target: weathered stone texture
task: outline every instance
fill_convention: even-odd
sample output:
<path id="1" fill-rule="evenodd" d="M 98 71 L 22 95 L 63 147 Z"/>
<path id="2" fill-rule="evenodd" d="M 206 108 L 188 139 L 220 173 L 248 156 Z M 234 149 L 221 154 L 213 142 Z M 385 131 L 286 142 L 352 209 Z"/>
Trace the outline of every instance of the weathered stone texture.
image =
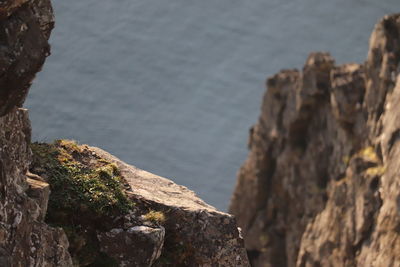
<path id="1" fill-rule="evenodd" d="M 234 219 L 231 215 L 219 212 L 199 199 L 193 192 L 168 180 L 140 170 L 126 164 L 103 151 L 85 146 L 85 152 L 76 160 L 71 160 L 75 155 L 65 155 L 62 160 L 70 164 L 70 170 L 54 164 L 58 169 L 51 171 L 48 166 L 41 166 L 37 161 L 32 166 L 31 131 L 27 110 L 21 109 L 33 79 L 50 53 L 48 41 L 54 22 L 50 0 L 5 0 L 0 2 L 0 267 L 6 267 L 97 266 L 249 266 L 245 249 Z M 93 181 L 92 187 L 80 189 L 80 196 L 65 195 L 57 196 L 58 191 L 51 192 L 53 184 L 47 184 L 49 180 L 60 182 L 45 175 L 54 175 L 58 172 L 75 173 L 79 166 L 86 168 L 80 175 L 79 179 L 86 179 L 85 187 Z M 109 160 L 115 162 L 121 170 L 121 177 L 127 181 L 125 189 L 133 205 L 123 215 L 115 211 L 105 212 L 102 208 L 114 207 L 111 202 L 119 202 L 124 194 L 117 190 L 111 192 L 106 190 L 120 177 L 114 177 L 115 170 L 102 169 L 101 160 Z M 83 195 L 91 195 L 91 202 L 103 201 L 96 211 L 88 209 L 89 203 L 70 202 L 78 205 L 63 210 L 57 210 L 53 200 L 58 197 L 57 201 L 65 201 L 75 197 L 85 199 Z M 99 168 L 89 173 L 106 180 L 109 184 L 95 183 L 87 171 L 93 166 L 93 162 L 97 162 Z M 40 155 L 53 161 L 54 154 Z M 64 228 L 52 228 L 45 221 Z M 75 183 L 69 193 L 77 192 Z M 30 166 L 36 173 L 29 172 Z M 102 185 L 105 190 L 97 191 Z M 77 224 L 66 224 L 71 221 Z M 76 154 L 81 152 L 77 151 L 71 151 Z M 43 178 L 37 174 L 44 174 Z"/>
<path id="2" fill-rule="evenodd" d="M 140 226 L 134 226 L 125 230 L 120 228 L 112 229 L 108 232 L 104 232 L 97 234 L 100 246 L 100 250 L 108 255 L 115 257 L 120 262 L 120 266 L 152 266 L 155 261 L 160 257 L 162 248 L 164 243 L 165 231 L 164 227 L 150 227 L 142 225 Z"/>
<path id="3" fill-rule="evenodd" d="M 399 74 L 400 52 L 400 15 L 385 16 L 376 26 L 370 40 L 370 48 L 366 63 L 335 66 L 332 58 L 327 53 L 314 53 L 310 55 L 302 71 L 285 70 L 268 79 L 266 92 L 259 120 L 250 132 L 249 146 L 250 152 L 247 160 L 240 170 L 237 184 L 231 203 L 230 211 L 237 216 L 238 224 L 242 227 L 251 262 L 255 266 L 400 266 L 399 209 L 400 190 L 398 181 L 400 149 L 397 145 L 400 129 L 400 113 L 397 107 L 400 100 L 400 81 Z"/>
<path id="4" fill-rule="evenodd" d="M 65 231 L 70 242 L 69 251 L 76 266 L 94 266 L 106 262 L 107 266 L 249 266 L 244 243 L 233 216 L 216 210 L 197 197 L 195 193 L 166 179 L 129 165 L 101 149 L 84 145 L 79 145 L 72 141 L 59 140 L 52 144 L 32 144 L 34 159 L 30 169 L 29 177 L 34 177 L 33 172 L 50 184 L 51 191 L 46 222 L 61 226 Z M 31 183 L 30 194 L 40 201 L 46 194 L 41 182 Z M 35 191 L 42 189 L 41 194 Z"/>
<path id="5" fill-rule="evenodd" d="M 23 104 L 31 82 L 35 75 L 40 69 L 49 51 L 48 39 L 53 25 L 53 18 L 50 0 L 21 0 L 19 1 L 1 1 L 0 6 L 0 266 L 71 266 L 72 262 L 68 252 L 68 242 L 63 230 L 50 227 L 43 222 L 46 212 L 49 193 L 49 187 L 46 183 L 32 179 L 27 179 L 27 173 L 31 160 L 30 140 L 31 130 L 27 111 L 17 108 Z"/>
<path id="6" fill-rule="evenodd" d="M 8 114 L 0 118 L 0 266 L 8 267 L 11 266 L 71 266 L 72 264 L 68 251 L 68 242 L 62 229 L 51 228 L 43 222 L 44 215 L 46 208 L 46 200 L 39 197 L 31 198 L 27 195 L 29 187 L 26 174 L 31 160 L 30 141 L 30 126 L 27 111 L 22 109 L 15 109 Z M 47 185 L 41 181 L 42 190 L 46 190 Z M 37 196 L 42 195 L 38 191 L 40 188 L 36 187 Z M 30 184 L 34 183 L 32 180 Z"/>
<path id="7" fill-rule="evenodd" d="M 162 226 L 165 230 L 165 238 L 161 255 L 154 266 L 249 266 L 248 260 L 242 239 L 233 216 L 218 211 L 201 200 L 194 193 L 183 186 L 178 185 L 167 179 L 139 169 L 125 163 L 108 153 L 98 148 L 88 147 L 94 154 L 117 165 L 122 177 L 127 183 L 127 194 L 140 210 L 154 210 L 165 214 L 165 221 Z"/>
<path id="8" fill-rule="evenodd" d="M 49 35 L 54 23 L 53 15 L 50 0 L 22 0 L 20 1 L 5 1 L 0 4 L 0 116 L 4 115 L 16 106 L 21 107 L 25 99 L 32 81 L 36 74 L 41 68 L 46 58 L 50 53 L 50 48 L 48 42 Z"/>

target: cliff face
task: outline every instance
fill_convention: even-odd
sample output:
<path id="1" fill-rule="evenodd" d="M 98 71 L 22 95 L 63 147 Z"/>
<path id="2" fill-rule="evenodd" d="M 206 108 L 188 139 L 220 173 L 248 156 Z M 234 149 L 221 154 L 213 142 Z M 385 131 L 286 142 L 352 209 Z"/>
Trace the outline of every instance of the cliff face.
<path id="1" fill-rule="evenodd" d="M 258 122 L 250 131 L 249 146 L 250 152 L 248 158 L 240 170 L 236 187 L 229 210 L 237 216 L 238 224 L 242 228 L 250 260 L 254 266 L 396 266 L 400 264 L 400 219 L 399 215 L 400 195 L 399 173 L 400 147 L 398 141 L 400 129 L 400 110 L 396 107 L 400 100 L 400 15 L 385 16 L 376 26 L 371 37 L 367 61 L 362 64 L 349 64 L 336 66 L 333 59 L 326 53 L 314 53 L 309 56 L 302 71 L 285 70 L 268 79 L 267 88 Z"/>
<path id="2" fill-rule="evenodd" d="M 46 58 L 49 54 L 49 45 L 47 41 L 54 24 L 54 20 L 50 0 L 7 0 L 0 3 L 0 108 L 0 116 L 4 115 L 16 106 L 21 107 L 28 92 L 31 82 L 36 74 L 41 68 Z"/>
<path id="3" fill-rule="evenodd" d="M 53 22 L 50 2 L 45 0 L 37 0 L 33 1 L 3 1 L 0 5 L 0 266 L 70 266 L 72 262 L 67 250 L 68 246 L 67 238 L 61 229 L 50 227 L 43 222 L 50 187 L 46 184 L 29 178 L 28 168 L 31 160 L 30 143 L 31 130 L 27 111 L 16 107 L 22 105 L 28 90 L 31 81 L 36 73 L 41 67 L 48 53 L 49 46 L 47 42 Z"/>
<path id="4" fill-rule="evenodd" d="M 53 25 L 53 14 L 49 0 L 7 0 L 0 3 L 0 267 L 96 266 L 249 266 L 246 251 L 235 220 L 231 215 L 220 212 L 205 203 L 191 191 L 168 180 L 129 165 L 100 149 L 63 140 L 50 144 L 31 144 L 31 128 L 27 110 L 21 108 L 29 89 L 32 80 L 41 67 L 49 53 L 48 39 Z"/>
<path id="5" fill-rule="evenodd" d="M 46 220 L 49 224 L 60 226 L 66 231 L 74 264 L 80 266 L 249 266 L 245 249 L 233 216 L 218 211 L 201 200 L 192 191 L 169 180 L 131 166 L 98 148 L 82 145 L 69 141 L 62 140 L 52 144 L 33 144 L 32 149 L 34 156 L 31 172 L 40 175 L 40 179 L 50 184 L 51 191 Z"/>
<path id="6" fill-rule="evenodd" d="M 22 109 L 16 109 L 0 119 L 0 266 L 71 266 L 72 262 L 68 252 L 68 241 L 62 229 L 49 227 L 43 220 L 46 212 L 47 201 L 49 194 L 49 188 L 48 184 L 30 179 L 27 173 L 31 158 L 30 145 L 30 126 L 27 111 Z"/>

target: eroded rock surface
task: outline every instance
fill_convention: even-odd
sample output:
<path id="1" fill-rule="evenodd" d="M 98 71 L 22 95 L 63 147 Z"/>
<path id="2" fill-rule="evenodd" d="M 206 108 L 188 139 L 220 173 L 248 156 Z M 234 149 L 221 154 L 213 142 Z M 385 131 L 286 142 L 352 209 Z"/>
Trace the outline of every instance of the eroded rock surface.
<path id="1" fill-rule="evenodd" d="M 107 261 L 110 266 L 249 266 L 245 248 L 234 218 L 230 215 L 216 210 L 199 199 L 193 192 L 166 179 L 142 170 L 127 164 L 101 149 L 64 140 L 60 140 L 52 144 L 33 144 L 34 160 L 30 171 L 39 175 L 50 184 L 51 192 L 46 222 L 54 225 L 58 225 L 65 229 L 70 243 L 70 251 L 75 265 L 85 266 Z"/>
<path id="2" fill-rule="evenodd" d="M 35 75 L 40 69 L 49 51 L 48 39 L 53 25 L 53 16 L 50 1 L 46 0 L 19 0 L 15 1 L 1 1 L 0 6 L 0 266 L 71 266 L 72 262 L 68 250 L 68 241 L 62 229 L 50 227 L 43 222 L 46 212 L 49 193 L 49 185 L 36 176 L 29 176 L 28 170 L 31 160 L 30 140 L 31 130 L 27 110 L 16 108 L 23 104 L 31 82 Z"/>
<path id="3" fill-rule="evenodd" d="M 150 209 L 164 212 L 166 219 L 164 226 L 166 232 L 164 246 L 161 256 L 155 266 L 249 266 L 244 245 L 233 216 L 219 211 L 205 203 L 186 187 L 177 185 L 169 180 L 128 165 L 109 154 L 97 148 L 92 148 L 96 153 L 116 164 L 121 172 L 122 177 L 126 180 L 130 187 L 128 194 L 133 201 Z"/>
<path id="4" fill-rule="evenodd" d="M 37 183 L 32 180 L 28 183 L 26 174 L 31 161 L 30 140 L 30 126 L 27 111 L 22 109 L 16 109 L 0 119 L 0 266 L 71 266 L 72 262 L 68 252 L 68 241 L 62 229 L 49 227 L 43 220 L 46 207 L 46 197 L 48 197 L 48 185 L 43 182 Z"/>
<path id="5" fill-rule="evenodd" d="M 170 181 L 125 164 L 102 150 L 60 141 L 53 145 L 30 144 L 31 129 L 27 111 L 21 108 L 35 74 L 39 71 L 50 51 L 48 40 L 54 21 L 50 0 L 7 0 L 0 3 L 0 267 L 29 266 L 35 267 L 94 266 L 248 266 L 246 251 L 233 217 L 217 211 L 200 200 L 193 192 Z"/>
<path id="6" fill-rule="evenodd" d="M 229 210 L 237 216 L 238 224 L 242 227 L 246 246 L 253 266 L 400 266 L 399 204 L 400 194 L 399 181 L 400 148 L 399 144 L 400 120 L 400 111 L 397 106 L 400 100 L 400 81 L 399 74 L 400 52 L 400 15 L 385 16 L 376 26 L 370 40 L 370 48 L 367 61 L 363 64 L 349 64 L 336 66 L 328 53 L 314 53 L 310 55 L 302 71 L 294 70 L 285 70 L 268 79 L 266 91 L 259 120 L 250 132 L 249 145 L 250 152 L 248 158 L 240 170 L 237 184 Z"/>
<path id="7" fill-rule="evenodd" d="M 50 0 L 22 0 L 14 1 L 2 1 L 0 4 L 0 116 L 4 115 L 16 106 L 21 107 L 27 94 L 32 81 L 36 74 L 41 68 L 46 58 L 50 52 L 48 41 L 54 22 Z"/>

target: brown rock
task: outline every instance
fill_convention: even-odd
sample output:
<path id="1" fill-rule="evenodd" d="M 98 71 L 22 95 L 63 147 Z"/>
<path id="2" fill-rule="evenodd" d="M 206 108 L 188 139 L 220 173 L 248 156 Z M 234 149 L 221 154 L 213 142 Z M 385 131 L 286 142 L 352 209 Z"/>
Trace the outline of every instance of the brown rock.
<path id="1" fill-rule="evenodd" d="M 50 53 L 50 48 L 47 41 L 54 23 L 53 18 L 50 0 L 21 0 L 17 1 L 3 1 L 0 5 L 0 116 L 4 115 L 16 106 L 21 107 L 25 99 L 32 81 L 36 74 L 41 68 L 45 59 Z"/>
<path id="2" fill-rule="evenodd" d="M 27 181 L 29 185 L 29 188 L 26 193 L 30 198 L 35 199 L 39 209 L 38 210 L 38 214 L 36 219 L 40 221 L 44 221 L 46 215 L 49 196 L 50 194 L 50 189 L 49 184 L 42 181 L 29 178 L 27 178 Z"/>
<path id="3" fill-rule="evenodd" d="M 23 4 L 27 2 L 29 0 L 5 0 L 0 3 L 0 19 L 4 19 L 11 15 L 13 12 Z"/>
<path id="4" fill-rule="evenodd" d="M 14 109 L 12 112 L 0 118 L 0 266 L 8 267 L 11 266 L 72 266 L 72 262 L 67 250 L 68 246 L 68 242 L 63 231 L 59 229 L 51 228 L 42 221 L 46 208 L 46 185 L 37 185 L 36 190 L 42 189 L 41 198 L 31 198 L 27 196 L 26 191 L 29 188 L 26 175 L 31 160 L 30 141 L 30 126 L 27 111 L 22 109 Z"/>
<path id="5" fill-rule="evenodd" d="M 65 230 L 70 241 L 70 250 L 75 264 L 80 266 L 95 265 L 106 260 L 109 266 L 178 266 L 249 266 L 243 242 L 233 216 L 216 210 L 202 201 L 191 191 L 168 180 L 125 163 L 101 149 L 77 144 L 71 141 L 60 140 L 52 144 L 33 144 L 34 160 L 30 171 L 46 178 L 51 188 L 47 218 L 47 222 L 62 226 Z"/>
<path id="6" fill-rule="evenodd" d="M 91 147 L 90 149 L 99 156 L 116 164 L 122 176 L 129 186 L 128 193 L 131 199 L 136 203 L 140 203 L 151 210 L 158 210 L 165 214 L 166 220 L 164 224 L 166 234 L 165 235 L 164 247 L 160 258 L 154 266 L 249 266 L 246 253 L 235 220 L 231 215 L 217 211 L 197 197 L 193 192 L 182 186 L 177 185 L 170 180 L 158 176 L 129 165 L 100 149 Z"/>
<path id="7" fill-rule="evenodd" d="M 10 1 L 6 0 L 0 3 L 0 266 L 72 266 L 72 261 L 67 250 L 68 242 L 62 230 L 49 227 L 43 221 L 46 213 L 49 188 L 45 183 L 30 179 L 26 176 L 31 159 L 30 140 L 31 130 L 27 111 L 22 109 L 16 109 L 23 104 L 31 82 L 35 75 L 40 69 L 49 51 L 48 39 L 53 25 L 53 18 L 51 5 L 49 0 L 22 0 Z"/>
<path id="8" fill-rule="evenodd" d="M 152 266 L 155 261 L 160 257 L 164 241 L 165 231 L 163 227 L 133 226 L 126 230 L 122 229 L 113 229 L 108 232 L 99 233 L 98 236 L 101 251 L 109 255 L 115 255 L 115 257 L 119 259 L 121 266 Z"/>
<path id="9" fill-rule="evenodd" d="M 237 217 L 238 223 L 243 229 L 247 249 L 253 266 L 400 266 L 400 257 L 396 251 L 400 248 L 398 201 L 400 194 L 397 181 L 399 160 L 397 142 L 400 130 L 400 113 L 396 107 L 400 100 L 400 80 L 399 76 L 400 50 L 400 14 L 384 17 L 377 25 L 371 37 L 367 63 L 362 65 L 352 64 L 334 66 L 333 61 L 326 53 L 311 54 L 302 71 L 283 71 L 267 80 L 268 89 L 265 96 L 259 121 L 252 129 L 250 139 L 250 155 L 240 171 L 230 210 Z"/>

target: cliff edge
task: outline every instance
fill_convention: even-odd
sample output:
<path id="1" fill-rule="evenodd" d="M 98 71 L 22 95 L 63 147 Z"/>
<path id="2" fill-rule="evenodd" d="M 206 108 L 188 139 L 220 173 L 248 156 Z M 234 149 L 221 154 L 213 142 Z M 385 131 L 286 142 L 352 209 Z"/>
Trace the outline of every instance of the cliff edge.
<path id="1" fill-rule="evenodd" d="M 50 51 L 48 40 L 54 21 L 50 0 L 5 0 L 0 3 L 0 267 L 45 267 L 90 266 L 94 267 L 133 266 L 250 266 L 242 238 L 233 216 L 219 211 L 203 202 L 193 192 L 166 179 L 139 169 L 123 162 L 101 149 L 64 140 L 59 140 L 51 144 L 31 143 L 31 127 L 27 110 L 21 108 L 35 75 L 41 68 Z"/>
<path id="2" fill-rule="evenodd" d="M 249 156 L 239 172 L 236 188 L 231 201 L 230 212 L 237 216 L 238 224 L 242 227 L 246 246 L 253 266 L 400 266 L 400 185 L 399 181 L 400 147 L 400 111 L 397 106 L 400 100 L 400 14 L 385 16 L 376 26 L 371 36 L 367 61 L 362 64 L 348 64 L 337 66 L 328 53 L 314 53 L 309 56 L 302 70 L 284 70 L 267 80 L 267 90 L 265 94 L 258 123 L 251 129 L 249 141 Z"/>

